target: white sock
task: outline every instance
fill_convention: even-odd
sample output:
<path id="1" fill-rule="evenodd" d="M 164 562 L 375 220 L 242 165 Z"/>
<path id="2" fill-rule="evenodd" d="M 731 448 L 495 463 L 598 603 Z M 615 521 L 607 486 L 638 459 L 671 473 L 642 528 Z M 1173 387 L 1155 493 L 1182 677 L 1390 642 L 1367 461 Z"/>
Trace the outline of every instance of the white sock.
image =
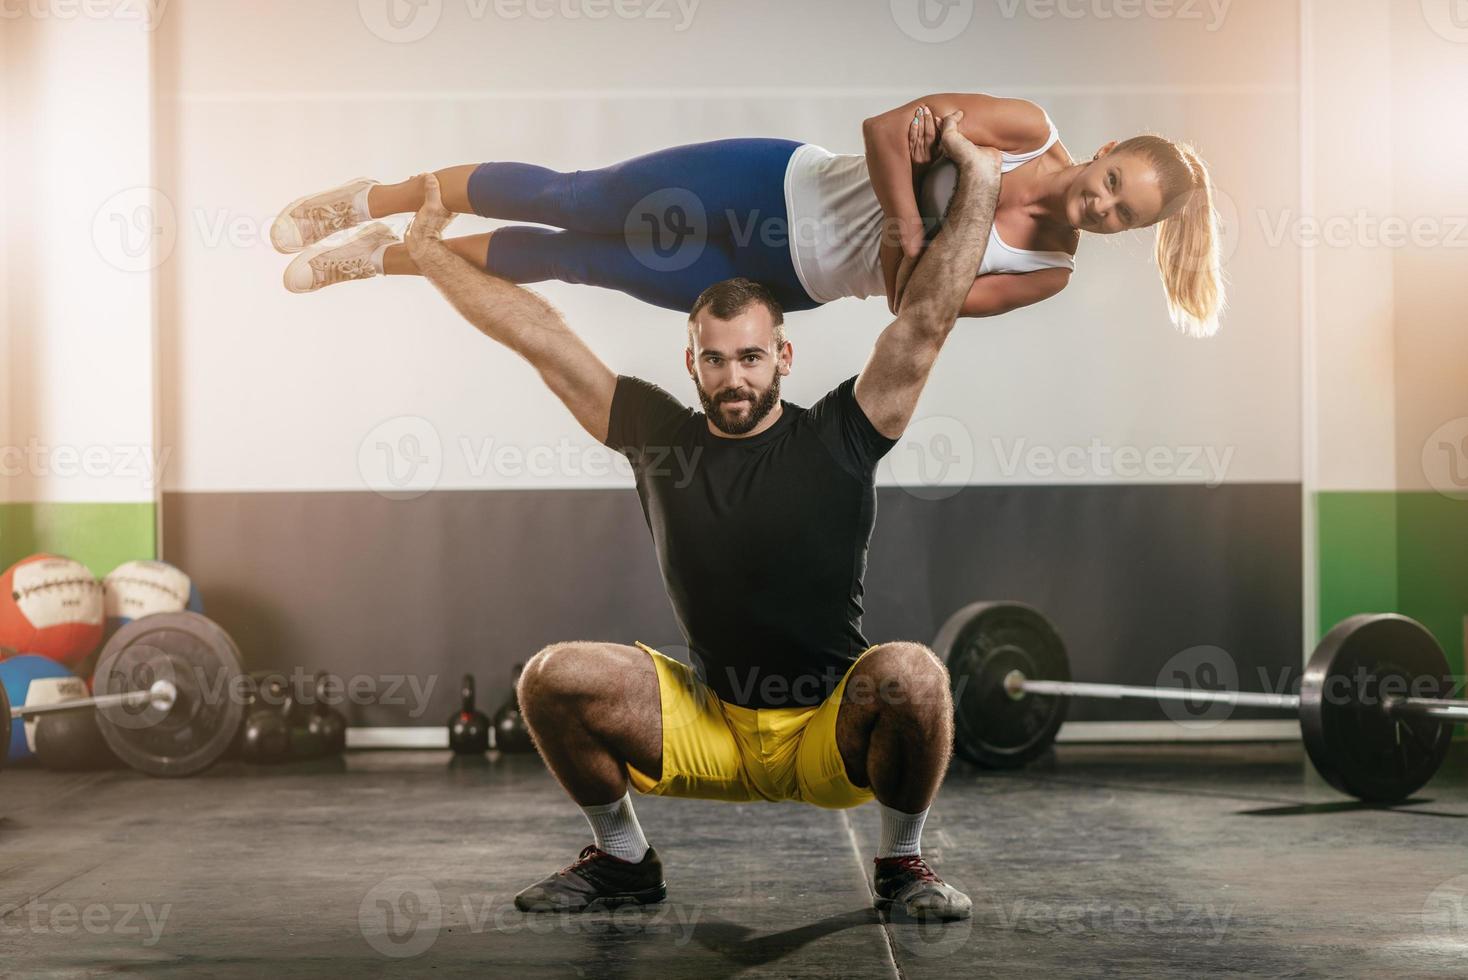
<path id="1" fill-rule="evenodd" d="M 385 253 L 388 248 L 397 242 L 388 242 L 379 247 L 372 253 L 370 261 L 378 275 L 385 275 Z"/>
<path id="2" fill-rule="evenodd" d="M 353 208 L 361 224 L 372 219 L 369 208 L 369 195 L 373 185 L 368 185 L 359 191 L 353 198 Z"/>
<path id="3" fill-rule="evenodd" d="M 634 812 L 629 793 L 613 803 L 581 807 L 593 830 L 596 846 L 609 855 L 634 863 L 640 862 L 648 850 L 649 846 Z"/>
<path id="4" fill-rule="evenodd" d="M 881 837 L 876 856 L 880 858 L 919 855 L 922 829 L 929 811 L 925 809 L 917 814 L 909 814 L 888 807 L 878 802 L 881 814 Z"/>

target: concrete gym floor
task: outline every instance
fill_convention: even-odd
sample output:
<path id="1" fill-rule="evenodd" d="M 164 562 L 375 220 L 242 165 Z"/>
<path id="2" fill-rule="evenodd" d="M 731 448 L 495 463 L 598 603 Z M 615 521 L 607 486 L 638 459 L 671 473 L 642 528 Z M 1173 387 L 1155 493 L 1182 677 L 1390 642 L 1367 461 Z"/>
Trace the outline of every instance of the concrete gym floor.
<path id="1" fill-rule="evenodd" d="M 342 760 L 261 769 L 229 762 L 194 780 L 159 781 L 127 771 L 72 775 L 13 769 L 0 773 L 0 975 L 65 977 L 128 974 L 156 977 L 312 976 L 717 977 L 1178 976 L 1355 977 L 1468 975 L 1468 815 L 1468 748 L 1460 744 L 1436 780 L 1411 803 L 1392 809 L 1366 807 L 1338 795 L 1309 772 L 1299 745 L 1060 746 L 1058 760 L 1020 773 L 981 774 L 957 762 L 927 826 L 926 851 L 943 874 L 975 897 L 975 919 L 936 927 L 882 919 L 870 908 L 867 884 L 878 816 L 869 806 L 844 814 L 791 805 L 744 805 L 638 798 L 638 813 L 667 867 L 669 901 L 662 906 L 580 916 L 524 916 L 510 903 L 515 890 L 571 860 L 590 835 L 535 757 L 494 758 L 453 766 L 443 752 L 354 753 Z"/>

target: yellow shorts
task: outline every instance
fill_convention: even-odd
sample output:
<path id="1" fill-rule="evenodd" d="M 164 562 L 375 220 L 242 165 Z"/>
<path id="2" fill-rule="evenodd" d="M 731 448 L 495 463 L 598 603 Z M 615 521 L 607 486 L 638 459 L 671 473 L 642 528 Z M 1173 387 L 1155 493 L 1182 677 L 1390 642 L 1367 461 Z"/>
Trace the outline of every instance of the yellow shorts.
<path id="1" fill-rule="evenodd" d="M 850 670 L 827 700 L 814 707 L 753 709 L 722 702 L 691 668 L 640 643 L 636 644 L 651 656 L 658 675 L 662 716 L 662 775 L 656 781 L 629 765 L 627 769 L 632 786 L 642 794 L 735 801 L 796 801 L 834 809 L 854 807 L 874 798 L 870 789 L 854 786 L 847 776 L 836 738 L 836 721 Z"/>

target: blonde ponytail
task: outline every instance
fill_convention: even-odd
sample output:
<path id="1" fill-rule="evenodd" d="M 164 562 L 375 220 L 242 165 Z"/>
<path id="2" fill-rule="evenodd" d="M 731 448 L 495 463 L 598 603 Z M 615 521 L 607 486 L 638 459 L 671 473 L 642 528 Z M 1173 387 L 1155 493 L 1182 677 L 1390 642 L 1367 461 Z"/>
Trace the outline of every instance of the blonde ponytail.
<path id="1" fill-rule="evenodd" d="M 1212 337 L 1218 330 L 1220 315 L 1226 304 L 1226 289 L 1221 267 L 1219 223 L 1213 200 L 1213 186 L 1208 169 L 1193 147 L 1150 135 L 1129 139 L 1116 147 L 1116 153 L 1128 150 L 1144 153 L 1157 167 L 1167 204 L 1157 228 L 1155 254 L 1173 324 L 1193 337 Z"/>

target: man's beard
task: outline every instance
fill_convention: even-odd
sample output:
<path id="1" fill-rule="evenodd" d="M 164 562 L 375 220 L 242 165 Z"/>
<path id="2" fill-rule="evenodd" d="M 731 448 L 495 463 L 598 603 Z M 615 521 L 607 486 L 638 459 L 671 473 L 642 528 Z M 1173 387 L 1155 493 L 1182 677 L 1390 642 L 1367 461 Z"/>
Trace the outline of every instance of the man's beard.
<path id="1" fill-rule="evenodd" d="M 696 374 L 693 379 L 702 405 L 707 416 L 717 429 L 729 435 L 743 435 L 753 430 L 774 408 L 780 400 L 780 375 L 776 373 L 769 387 L 756 400 L 754 391 L 748 388 L 731 389 L 720 393 L 717 399 L 712 398 L 703 387 Z M 737 421 L 728 419 L 722 407 L 724 403 L 741 399 L 748 400 L 751 407 L 745 416 Z"/>

